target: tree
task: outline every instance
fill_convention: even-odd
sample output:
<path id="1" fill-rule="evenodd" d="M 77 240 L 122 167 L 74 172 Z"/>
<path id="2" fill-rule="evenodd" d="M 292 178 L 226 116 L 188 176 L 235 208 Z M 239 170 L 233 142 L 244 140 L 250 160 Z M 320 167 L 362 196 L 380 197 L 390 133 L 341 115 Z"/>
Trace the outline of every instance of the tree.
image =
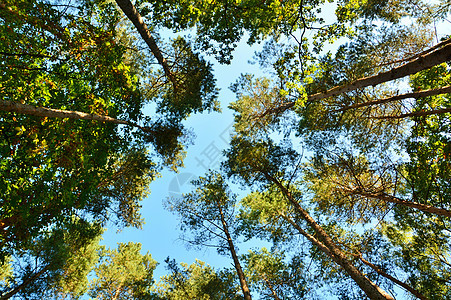
<path id="1" fill-rule="evenodd" d="M 285 254 L 280 252 L 270 252 L 265 247 L 258 251 L 250 251 L 243 256 L 246 263 L 246 272 L 251 283 L 251 286 L 255 286 L 260 292 L 263 299 L 272 299 L 276 300 L 285 299 L 303 299 L 307 296 L 308 288 L 307 280 L 308 276 L 306 274 L 307 271 L 300 258 L 295 256 L 288 262 L 285 261 Z"/>
<path id="2" fill-rule="evenodd" d="M 191 49 L 189 43 L 180 38 L 175 39 L 166 53 L 174 57 L 166 59 L 171 70 L 162 76 L 176 80 L 176 89 L 165 82 L 158 70 L 149 69 L 152 59 L 160 60 L 161 52 L 154 51 L 155 58 L 143 55 L 144 60 L 137 64 L 131 53 L 134 45 L 124 38 L 124 31 L 133 34 L 121 21 L 121 13 L 113 3 L 81 0 L 70 4 L 56 4 L 50 1 L 8 1 L 0 3 L 1 30 L 4 38 L 0 51 L 2 57 L 1 120 L 1 172 L 2 210 L 0 214 L 1 249 L 2 257 L 16 250 L 28 248 L 32 238 L 38 236 L 42 228 L 61 222 L 68 222 L 73 214 L 105 222 L 115 215 L 117 224 L 140 227 L 139 203 L 148 193 L 148 185 L 155 177 L 162 166 L 170 166 L 175 169 L 182 164 L 185 131 L 181 122 L 191 113 L 217 109 L 216 91 L 210 65 Z M 151 102 L 156 103 L 155 115 L 151 117 L 142 115 L 143 106 Z M 153 151 L 144 150 L 151 145 Z"/>
<path id="3" fill-rule="evenodd" d="M 179 199 L 175 198 L 169 200 L 167 204 L 169 210 L 177 213 L 181 218 L 181 229 L 184 231 L 188 230 L 194 233 L 190 243 L 196 246 L 205 246 L 216 247 L 219 253 L 224 254 L 228 253 L 232 258 L 244 297 L 244 299 L 251 299 L 250 291 L 237 253 L 235 233 L 235 208 L 236 196 L 231 194 L 223 178 L 219 173 L 212 172 L 192 182 L 197 189 Z"/>
<path id="4" fill-rule="evenodd" d="M 375 284 L 369 279 L 357 268 L 353 265 L 351 261 L 322 226 L 318 224 L 302 206 L 297 198 L 299 197 L 290 186 L 290 182 L 286 183 L 285 177 L 290 177 L 289 169 L 293 167 L 296 172 L 296 152 L 289 148 L 287 149 L 274 145 L 270 142 L 266 141 L 258 143 L 252 143 L 242 138 L 232 140 L 232 147 L 227 154 L 228 159 L 224 165 L 225 170 L 229 176 L 234 176 L 248 184 L 254 182 L 261 184 L 262 187 L 274 186 L 276 191 L 281 194 L 292 207 L 298 218 L 302 219 L 306 224 L 314 233 L 314 236 L 294 222 L 289 222 L 295 229 L 317 247 L 332 260 L 346 271 L 346 272 L 365 293 L 370 299 L 393 299 L 390 295 Z"/>
<path id="5" fill-rule="evenodd" d="M 155 292 L 159 299 L 210 299 L 214 300 L 227 299 L 242 299 L 238 294 L 239 288 L 235 285 L 234 275 L 228 270 L 215 271 L 212 267 L 199 260 L 190 265 L 181 262 L 181 268 L 177 265 L 176 261 L 168 259 L 164 260 L 167 264 L 167 268 L 171 273 L 162 277 L 155 287 Z"/>
<path id="6" fill-rule="evenodd" d="M 94 267 L 95 277 L 90 284 L 89 291 L 89 295 L 98 299 L 151 299 L 151 287 L 153 283 L 153 272 L 157 264 L 148 252 L 144 255 L 140 254 L 142 244 L 129 242 L 128 244 L 119 243 L 117 249 L 102 249 L 100 252 L 101 261 Z"/>
<path id="7" fill-rule="evenodd" d="M 428 56 L 450 42 L 447 37 L 433 47 L 421 42 L 422 36 L 411 37 L 416 32 L 398 26 L 376 33 L 367 22 L 379 17 L 398 22 L 394 10 L 383 11 L 374 3 L 342 2 L 337 11 L 337 16 L 358 20 L 363 15 L 362 25 L 357 31 L 356 39 L 338 49 L 334 57 L 331 53 L 312 59 L 308 65 L 296 66 L 301 59 L 288 47 L 275 43 L 269 44 L 258 57 L 262 66 L 270 66 L 275 76 L 271 79 L 254 79 L 251 75 L 243 76 L 233 87 L 239 100 L 230 106 L 237 112 L 235 117 L 238 136 L 232 144 L 225 167 L 229 175 L 235 176 L 248 185 L 255 184 L 259 192 L 251 195 L 245 203 L 253 203 L 243 218 L 251 224 L 255 221 L 260 225 L 253 232 L 269 232 L 266 237 L 279 242 L 294 232 L 285 228 L 288 224 L 313 243 L 322 256 L 321 264 L 333 266 L 332 261 L 341 266 L 349 274 L 352 270 L 326 253 L 341 253 L 346 260 L 371 278 L 385 277 L 384 286 L 399 285 L 421 299 L 445 296 L 446 289 L 440 294 L 432 282 L 426 283 L 427 274 L 440 278 L 438 282 L 446 282 L 448 265 L 441 257 L 447 257 L 449 244 L 443 236 L 448 223 L 449 209 L 445 193 L 436 194 L 439 185 L 447 181 L 446 169 L 447 159 L 441 159 L 438 169 L 433 162 L 446 153 L 447 130 L 434 120 L 447 120 L 449 112 L 447 103 L 448 83 L 445 68 L 434 80 L 440 83 L 400 94 L 383 77 L 410 75 L 414 78 L 423 74 L 434 74 L 441 64 L 449 60 L 449 49 L 443 48 L 443 62 L 430 60 Z M 416 154 L 404 156 L 410 150 L 406 145 L 412 124 L 422 118 L 432 118 L 427 123 L 441 132 L 441 137 L 431 138 L 437 143 L 414 151 L 429 152 L 424 158 L 428 165 L 423 167 L 426 173 L 420 172 L 420 165 L 406 171 L 410 159 L 416 160 Z M 367 243 L 370 238 L 362 236 L 356 241 L 359 226 L 386 223 L 398 234 L 389 238 L 382 224 L 370 231 L 373 235 L 380 234 L 390 241 L 386 248 L 397 253 L 392 262 L 397 268 L 378 267 L 389 265 L 390 258 L 373 264 L 369 258 L 373 249 L 357 252 L 358 243 Z M 312 154 L 305 165 L 300 159 L 294 159 L 298 142 L 305 144 Z M 429 267 L 422 266 L 419 256 L 421 251 L 435 254 L 428 257 Z M 420 65 L 422 55 L 429 65 L 410 70 L 410 66 Z M 412 243 L 397 252 L 400 245 L 407 240 L 412 235 Z M 417 197 L 413 190 L 422 190 L 428 199 Z M 281 140 L 286 146 L 279 149 L 272 140 Z M 409 177 L 426 180 L 413 185 Z M 419 242 L 428 234 L 432 237 L 427 243 Z M 415 138 L 410 141 L 421 144 L 424 138 Z M 316 215 L 321 225 L 315 223 L 311 215 Z M 278 199 L 283 195 L 288 205 Z M 408 46 L 403 46 L 402 40 L 410 42 Z M 353 236 L 345 242 L 342 236 Z M 402 280 L 394 277 L 400 271 Z M 423 275 L 415 276 L 415 268 Z M 401 255 L 402 250 L 410 255 Z M 291 138 L 294 145 L 287 143 Z M 429 284 L 431 289 L 422 288 Z M 292 139 L 294 133 L 299 139 Z M 372 247 L 382 247 L 380 243 Z"/>
<path id="8" fill-rule="evenodd" d="M 77 298 L 86 292 L 88 283 L 87 276 L 97 259 L 96 251 L 102 230 L 98 224 L 90 224 L 80 219 L 74 218 L 71 224 L 66 224 L 64 228 L 48 229 L 40 237 L 35 239 L 33 248 L 25 250 L 14 256 L 12 263 L 13 268 L 6 277 L 2 278 L 3 282 L 0 299 L 5 299 L 21 297 L 28 299 L 40 299 L 60 295 L 70 295 Z"/>

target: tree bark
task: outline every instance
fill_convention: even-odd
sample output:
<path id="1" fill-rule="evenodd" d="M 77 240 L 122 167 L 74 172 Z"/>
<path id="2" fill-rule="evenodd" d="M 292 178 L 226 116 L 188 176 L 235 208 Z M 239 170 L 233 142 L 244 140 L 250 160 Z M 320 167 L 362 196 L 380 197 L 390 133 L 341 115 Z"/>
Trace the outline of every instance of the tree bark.
<path id="1" fill-rule="evenodd" d="M 242 291 L 244 295 L 244 299 L 247 300 L 252 300 L 249 288 L 246 281 L 245 276 L 239 261 L 231 236 L 228 229 L 228 225 L 224 217 L 223 211 L 219 204 L 218 206 L 219 211 L 220 215 L 220 219 L 223 227 L 224 235 L 225 233 L 226 237 L 229 247 L 230 252 L 234 263 L 235 268 L 238 274 L 239 279 Z"/>
<path id="2" fill-rule="evenodd" d="M 392 102 L 399 100 L 410 98 L 418 98 L 430 96 L 442 94 L 451 93 L 451 86 L 446 86 L 441 88 L 415 92 L 398 95 L 386 98 L 373 101 L 363 102 L 365 103 L 359 103 L 348 106 L 335 110 L 335 112 L 340 112 L 358 108 L 370 106 Z"/>
<path id="3" fill-rule="evenodd" d="M 428 52 L 425 55 L 421 55 L 417 58 L 398 67 L 392 68 L 391 70 L 371 76 L 358 79 L 350 83 L 334 87 L 324 92 L 317 93 L 309 96 L 308 95 L 307 102 L 319 100 L 326 98 L 335 96 L 361 88 L 364 88 L 370 86 L 374 86 L 410 75 L 414 74 L 418 72 L 432 67 L 447 61 L 451 60 L 451 39 L 449 39 L 440 44 L 444 46 Z M 263 115 L 270 113 L 279 113 L 294 107 L 296 102 L 288 102 L 280 106 L 267 110 Z"/>
<path id="4" fill-rule="evenodd" d="M 133 5 L 130 0 L 115 0 L 117 4 L 134 25 L 143 39 L 146 43 L 158 62 L 163 68 L 164 72 L 166 76 L 172 84 L 175 91 L 177 86 L 176 80 L 167 62 L 157 44 L 155 40 L 152 36 L 147 26 L 144 22 L 142 17 Z"/>
<path id="5" fill-rule="evenodd" d="M 346 272 L 370 299 L 379 300 L 394 300 L 394 298 L 375 284 L 360 272 L 347 258 L 341 249 L 333 242 L 331 237 L 327 233 L 301 206 L 294 198 L 288 189 L 278 180 L 267 173 L 262 174 L 269 180 L 275 184 L 294 207 L 299 214 L 315 232 L 319 240 L 318 245 L 323 244 L 324 246 L 319 248 L 346 271 Z M 313 236 L 309 238 L 305 230 L 302 234 L 312 241 Z M 329 254 L 327 251 L 328 248 Z"/>
<path id="6" fill-rule="evenodd" d="M 17 102 L 4 100 L 0 100 L 0 110 L 11 112 L 36 116 L 40 117 L 57 118 L 63 118 L 78 119 L 96 121 L 104 122 L 108 122 L 116 124 L 122 124 L 138 128 L 146 132 L 150 132 L 150 128 L 140 126 L 131 122 L 117 119 L 108 116 L 93 114 L 84 113 L 84 112 L 64 110 L 54 109 L 41 107 L 37 107 L 27 104 L 22 104 Z"/>

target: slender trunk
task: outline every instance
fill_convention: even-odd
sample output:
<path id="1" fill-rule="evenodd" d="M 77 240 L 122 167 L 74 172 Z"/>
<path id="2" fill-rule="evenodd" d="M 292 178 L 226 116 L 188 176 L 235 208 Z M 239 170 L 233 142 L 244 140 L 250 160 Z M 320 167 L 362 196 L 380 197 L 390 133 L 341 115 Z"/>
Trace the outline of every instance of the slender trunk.
<path id="1" fill-rule="evenodd" d="M 50 266 L 48 265 L 47 265 L 37 272 L 33 274 L 22 282 L 22 283 L 10 291 L 5 294 L 3 294 L 0 296 L 0 300 L 4 300 L 8 299 L 12 297 L 19 292 L 25 287 L 32 282 L 38 278 L 48 270 Z"/>
<path id="2" fill-rule="evenodd" d="M 432 115 L 436 115 L 445 113 L 449 113 L 451 112 L 451 108 L 446 108 L 444 109 L 433 110 L 423 111 L 418 111 L 399 115 L 389 116 L 383 116 L 371 117 L 369 118 L 378 119 L 398 119 L 410 117 L 415 117 Z"/>
<path id="3" fill-rule="evenodd" d="M 383 193 L 372 193 L 361 191 L 355 191 L 347 190 L 353 194 L 361 195 L 365 197 L 378 199 L 383 201 L 401 205 L 413 208 L 420 210 L 424 212 L 431 213 L 442 216 L 447 217 L 451 217 L 451 211 L 446 209 L 438 208 L 433 206 L 420 203 L 416 202 L 403 200 L 394 196 Z"/>
<path id="4" fill-rule="evenodd" d="M 276 300 L 280 300 L 280 299 L 277 295 L 276 291 L 275 291 L 273 286 L 266 276 L 265 274 L 261 274 L 262 279 L 263 279 L 270 290 L 271 292 L 272 297 Z"/>
<path id="5" fill-rule="evenodd" d="M 116 124 L 122 124 L 135 127 L 140 129 L 146 132 L 150 132 L 149 128 L 140 126 L 131 122 L 117 119 L 107 116 L 92 114 L 76 111 L 61 110 L 41 107 L 37 107 L 27 104 L 22 104 L 17 102 L 4 100 L 0 100 L 0 110 L 11 112 L 36 116 L 40 117 L 59 118 L 64 118 L 77 119 L 97 121 L 104 122 L 108 122 Z"/>
<path id="6" fill-rule="evenodd" d="M 164 72 L 167 77 L 171 82 L 175 91 L 177 84 L 174 75 L 173 75 L 166 59 L 164 58 L 162 53 L 151 34 L 147 26 L 144 22 L 142 17 L 133 5 L 130 0 L 115 0 L 117 4 L 134 25 L 143 39 L 149 47 L 151 51 L 157 60 L 159 64 L 163 67 Z"/>
<path id="7" fill-rule="evenodd" d="M 335 244 L 327 233 L 300 205 L 294 198 L 288 189 L 278 180 L 267 173 L 263 173 L 269 180 L 278 186 L 282 193 L 291 203 L 299 214 L 315 232 L 319 240 L 325 246 L 319 248 L 327 254 L 339 265 L 344 269 L 347 273 L 370 299 L 381 300 L 394 300 L 394 298 L 371 281 L 358 270 L 347 258 L 341 249 Z M 325 250 L 329 248 L 329 254 Z"/>
<path id="8" fill-rule="evenodd" d="M 363 258 L 361 252 L 359 255 L 360 262 L 361 261 L 366 265 L 370 267 L 377 272 L 377 273 L 386 278 L 405 289 L 411 293 L 419 299 L 424 300 L 428 300 L 428 298 L 421 294 L 421 293 L 414 289 L 410 286 L 399 280 L 386 273 L 377 266 L 371 263 Z"/>
<path id="9" fill-rule="evenodd" d="M 244 299 L 247 300 L 252 300 L 251 296 L 250 291 L 245 278 L 244 273 L 240 264 L 231 236 L 228 229 L 228 225 L 226 221 L 225 220 L 222 208 L 218 204 L 218 208 L 220 213 L 220 219 L 223 227 L 224 233 L 226 236 L 229 247 L 234 264 L 236 270 L 238 274 L 239 279 L 242 291 L 244 295 Z"/>
<path id="10" fill-rule="evenodd" d="M 436 89 L 432 89 L 428 90 L 409 93 L 394 96 L 378 100 L 355 104 L 348 106 L 335 110 L 335 112 L 340 112 L 358 108 L 370 106 L 392 102 L 399 100 L 410 98 L 418 98 L 436 95 L 442 94 L 451 93 L 451 86 L 446 86 Z"/>
<path id="11" fill-rule="evenodd" d="M 418 72 L 432 67 L 447 61 L 451 60 L 451 39 L 449 39 L 440 44 L 444 46 L 429 52 L 428 53 L 398 67 L 392 68 L 391 70 L 371 76 L 358 79 L 350 83 L 343 85 L 334 87 L 324 92 L 317 93 L 309 96 L 308 95 L 307 102 L 319 100 L 330 97 L 336 96 L 341 94 L 370 86 L 374 86 L 410 75 L 414 74 Z M 278 113 L 294 107 L 295 102 L 289 102 L 274 108 L 267 110 L 263 115 L 270 113 Z"/>
<path id="12" fill-rule="evenodd" d="M 120 285 L 115 291 L 113 297 L 112 296 L 111 300 L 115 300 L 119 299 L 120 294 L 122 290 L 122 286 Z"/>

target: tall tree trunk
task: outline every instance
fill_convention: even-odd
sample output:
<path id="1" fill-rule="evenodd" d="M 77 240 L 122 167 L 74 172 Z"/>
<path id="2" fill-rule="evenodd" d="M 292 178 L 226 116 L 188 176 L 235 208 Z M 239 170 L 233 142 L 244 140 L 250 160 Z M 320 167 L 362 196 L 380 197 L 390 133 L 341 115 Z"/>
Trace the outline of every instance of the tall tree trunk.
<path id="1" fill-rule="evenodd" d="M 146 127 L 142 127 L 132 122 L 117 119 L 107 116 L 86 113 L 77 111 L 73 111 L 54 109 L 41 107 L 37 107 L 27 104 L 22 104 L 17 102 L 4 100 L 0 100 L 0 110 L 11 112 L 36 116 L 40 117 L 57 118 L 64 118 L 77 119 L 97 121 L 104 122 L 108 122 L 116 124 L 122 124 L 138 128 L 146 132 L 150 132 L 150 128 Z"/>
<path id="2" fill-rule="evenodd" d="M 133 5 L 130 0 L 115 0 L 117 4 L 134 25 L 140 34 L 143 39 L 146 43 L 158 62 L 163 68 L 164 72 L 166 76 L 173 85 L 175 91 L 177 86 L 176 80 L 169 66 L 167 61 L 164 57 L 156 42 L 149 31 L 147 26 L 144 22 L 142 17 Z"/>
<path id="3" fill-rule="evenodd" d="M 236 270 L 238 274 L 239 279 L 242 291 L 244 295 L 244 299 L 247 300 L 252 300 L 249 288 L 246 281 L 245 276 L 239 261 L 231 236 L 228 229 L 228 225 L 225 219 L 224 214 L 222 209 L 219 204 L 218 207 L 220 214 L 220 218 L 223 228 L 224 233 L 226 236 L 230 251 L 234 264 Z"/>
<path id="4" fill-rule="evenodd" d="M 307 102 L 315 101 L 330 97 L 336 96 L 341 94 L 370 86 L 374 86 L 410 75 L 414 74 L 418 72 L 432 67 L 447 61 L 451 60 L 451 38 L 441 43 L 441 47 L 436 48 L 436 46 L 433 47 L 435 51 L 429 51 L 425 55 L 421 55 L 416 59 L 397 67 L 391 69 L 391 70 L 371 76 L 358 79 L 350 83 L 343 85 L 334 87 L 324 92 L 317 93 L 309 96 L 308 95 Z M 272 113 L 279 113 L 289 109 L 293 108 L 296 102 L 289 102 L 279 106 L 268 110 L 263 113 L 263 116 Z"/>
<path id="5" fill-rule="evenodd" d="M 394 298 L 375 284 L 364 275 L 349 261 L 339 246 L 334 243 L 332 239 L 327 233 L 301 206 L 294 198 L 289 190 L 278 180 L 267 173 L 263 173 L 264 176 L 278 187 L 282 193 L 294 207 L 299 214 L 315 232 L 319 241 L 315 242 L 315 245 L 320 245 L 319 249 L 321 250 L 345 270 L 347 274 L 351 277 L 362 290 L 370 299 L 379 300 L 394 300 Z M 303 230 L 304 233 L 300 232 L 313 242 L 316 239 Z"/>

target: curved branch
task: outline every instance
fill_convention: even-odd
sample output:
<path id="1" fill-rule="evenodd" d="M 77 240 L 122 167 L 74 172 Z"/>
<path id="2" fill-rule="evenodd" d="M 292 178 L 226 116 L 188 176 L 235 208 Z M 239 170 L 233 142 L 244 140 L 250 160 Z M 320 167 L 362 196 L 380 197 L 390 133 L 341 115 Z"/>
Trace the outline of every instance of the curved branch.
<path id="1" fill-rule="evenodd" d="M 423 211 L 424 212 L 431 213 L 442 216 L 447 217 L 451 217 L 451 211 L 446 209 L 434 207 L 434 206 L 424 204 L 416 202 L 403 200 L 394 196 L 382 193 L 372 193 L 363 191 L 355 190 L 348 190 L 353 194 L 357 194 L 365 197 L 378 199 L 383 201 L 405 206 Z"/>
<path id="2" fill-rule="evenodd" d="M 422 300 L 428 300 L 428 298 L 423 295 L 419 292 L 410 286 L 403 282 L 384 272 L 382 269 L 366 260 L 363 258 L 361 253 L 356 255 L 360 256 L 359 257 L 359 260 L 363 263 L 371 268 L 375 271 L 380 275 L 388 279 L 401 287 L 402 287 L 418 298 Z"/>

